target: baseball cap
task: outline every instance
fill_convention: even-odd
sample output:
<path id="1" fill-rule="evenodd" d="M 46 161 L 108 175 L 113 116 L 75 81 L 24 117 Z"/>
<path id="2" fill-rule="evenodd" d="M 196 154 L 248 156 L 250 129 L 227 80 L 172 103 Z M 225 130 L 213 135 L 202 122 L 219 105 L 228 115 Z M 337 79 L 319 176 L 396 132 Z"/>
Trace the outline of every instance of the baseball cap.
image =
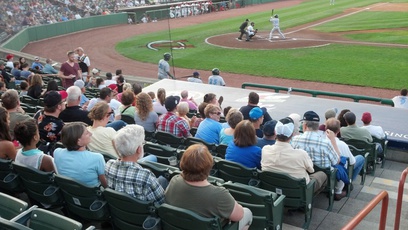
<path id="1" fill-rule="evenodd" d="M 263 112 L 261 108 L 257 107 L 255 107 L 251 109 L 249 113 L 249 116 L 251 120 L 256 120 L 263 116 Z"/>
<path id="2" fill-rule="evenodd" d="M 84 88 L 85 84 L 84 81 L 79 79 L 80 80 L 76 80 L 74 83 L 74 85 L 80 88 L 80 89 Z"/>
<path id="3" fill-rule="evenodd" d="M 111 84 L 107 86 L 113 91 L 117 91 L 117 85 L 115 84 Z"/>
<path id="4" fill-rule="evenodd" d="M 179 103 L 180 101 L 180 97 L 176 96 L 168 96 L 165 100 L 165 107 L 167 111 L 171 111 L 175 109 Z"/>
<path id="5" fill-rule="evenodd" d="M 66 99 L 68 95 L 66 91 L 50 91 L 46 93 L 44 97 L 44 105 L 47 107 L 52 107 L 59 104 L 62 100 Z"/>
<path id="6" fill-rule="evenodd" d="M 288 137 L 289 137 L 293 134 L 294 128 L 293 120 L 289 117 L 287 117 L 278 121 L 275 127 L 276 136 L 277 135 L 282 135 Z"/>
<path id="7" fill-rule="evenodd" d="M 371 122 L 372 120 L 372 118 L 371 113 L 367 112 L 364 112 L 361 119 L 363 123 L 364 123 L 366 124 Z"/>
<path id="8" fill-rule="evenodd" d="M 39 57 L 37 56 L 33 58 L 35 59 L 33 60 L 39 60 Z"/>
<path id="9" fill-rule="evenodd" d="M 277 123 L 277 121 L 275 120 L 269 120 L 271 121 L 267 121 L 263 126 L 262 130 L 264 135 L 267 136 L 273 136 L 275 133 L 275 127 Z"/>
<path id="10" fill-rule="evenodd" d="M 93 68 L 92 71 L 93 74 L 96 74 L 100 72 L 100 70 L 96 68 Z"/>
<path id="11" fill-rule="evenodd" d="M 14 57 L 14 55 L 12 54 L 8 54 L 6 57 L 7 61 L 8 60 Z"/>
<path id="12" fill-rule="evenodd" d="M 200 75 L 199 72 L 195 71 L 194 73 L 193 71 L 193 76 L 195 77 Z"/>
<path id="13" fill-rule="evenodd" d="M 320 122 L 320 118 L 319 118 L 318 114 L 317 114 L 313 111 L 307 111 L 303 116 L 302 122 L 303 121 L 311 121 Z"/>
<path id="14" fill-rule="evenodd" d="M 326 120 L 330 118 L 331 118 L 335 117 L 337 112 L 337 108 L 334 108 L 330 109 L 325 112 L 325 116 Z"/>

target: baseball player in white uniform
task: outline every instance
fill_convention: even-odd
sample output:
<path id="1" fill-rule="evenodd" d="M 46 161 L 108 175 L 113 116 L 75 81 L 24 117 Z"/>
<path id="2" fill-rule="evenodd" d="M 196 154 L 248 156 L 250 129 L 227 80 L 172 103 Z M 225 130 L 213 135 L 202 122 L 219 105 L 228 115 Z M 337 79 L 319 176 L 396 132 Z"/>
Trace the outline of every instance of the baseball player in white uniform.
<path id="1" fill-rule="evenodd" d="M 269 21 L 273 24 L 273 27 L 269 35 L 269 40 L 273 39 L 272 38 L 273 32 L 276 31 L 278 32 L 282 39 L 286 39 L 284 35 L 281 31 L 279 25 L 279 18 L 277 14 L 276 14 L 272 17 L 271 17 Z"/>
<path id="2" fill-rule="evenodd" d="M 249 26 L 248 25 L 247 30 L 249 37 L 250 40 L 253 36 L 255 36 L 258 31 L 257 29 L 254 29 L 254 22 L 251 22 Z"/>

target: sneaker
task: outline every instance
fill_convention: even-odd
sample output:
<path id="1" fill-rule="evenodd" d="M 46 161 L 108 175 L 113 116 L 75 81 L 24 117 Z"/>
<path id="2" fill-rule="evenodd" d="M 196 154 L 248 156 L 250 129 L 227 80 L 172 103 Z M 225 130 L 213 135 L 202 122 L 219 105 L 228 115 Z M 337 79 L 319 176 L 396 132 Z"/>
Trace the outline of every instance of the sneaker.
<path id="1" fill-rule="evenodd" d="M 236 39 L 241 40 L 243 39 L 238 37 L 238 38 Z"/>
<path id="2" fill-rule="evenodd" d="M 248 39 L 245 41 L 249 42 L 251 40 Z"/>
<path id="3" fill-rule="evenodd" d="M 346 191 L 342 191 L 341 194 L 335 194 L 334 200 L 338 201 L 345 197 L 346 195 Z"/>
<path id="4" fill-rule="evenodd" d="M 382 164 L 383 161 L 382 158 L 377 158 L 376 163 L 378 164 Z"/>

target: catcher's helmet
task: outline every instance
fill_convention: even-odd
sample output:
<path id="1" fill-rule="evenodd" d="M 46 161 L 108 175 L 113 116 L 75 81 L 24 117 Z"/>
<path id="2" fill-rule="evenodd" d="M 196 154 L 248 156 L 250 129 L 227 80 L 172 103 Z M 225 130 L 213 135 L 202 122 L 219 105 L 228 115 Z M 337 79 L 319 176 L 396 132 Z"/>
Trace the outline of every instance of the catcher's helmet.
<path id="1" fill-rule="evenodd" d="M 170 53 L 166 53 L 163 55 L 165 60 L 167 61 L 170 60 L 171 56 L 171 54 Z"/>
<path id="2" fill-rule="evenodd" d="M 273 16 L 276 18 L 278 18 L 278 15 L 276 14 Z"/>
<path id="3" fill-rule="evenodd" d="M 215 75 L 219 75 L 219 71 L 220 72 L 218 68 L 214 68 L 213 70 L 212 68 L 212 74 Z"/>

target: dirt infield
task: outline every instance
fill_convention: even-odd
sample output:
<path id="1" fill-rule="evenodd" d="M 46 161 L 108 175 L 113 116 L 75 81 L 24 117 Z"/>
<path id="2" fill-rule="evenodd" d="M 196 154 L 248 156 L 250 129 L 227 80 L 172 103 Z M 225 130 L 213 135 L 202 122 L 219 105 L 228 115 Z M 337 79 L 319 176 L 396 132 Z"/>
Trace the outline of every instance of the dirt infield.
<path id="1" fill-rule="evenodd" d="M 168 23 L 166 20 L 155 23 L 151 23 L 134 25 L 122 25 L 90 30 L 28 44 L 22 51 L 31 54 L 40 56 L 46 58 L 51 58 L 59 62 L 66 61 L 66 51 L 67 51 L 79 46 L 83 47 L 91 60 L 91 65 L 107 72 L 113 72 L 117 69 L 122 69 L 125 75 L 130 75 L 148 77 L 155 79 L 157 78 L 157 65 L 153 64 L 140 62 L 129 59 L 121 55 L 115 51 L 115 44 L 129 37 L 168 29 Z M 221 74 L 224 78 L 228 86 L 240 87 L 243 82 L 249 82 L 301 88 L 367 95 L 386 98 L 390 98 L 400 93 L 395 90 L 391 90 L 343 85 L 304 81 L 291 80 L 285 79 L 226 73 L 222 72 Z M 298 4 L 303 0 L 288 0 L 265 4 L 250 6 L 243 8 L 193 17 L 176 19 L 170 20 L 171 28 L 180 28 L 205 22 L 223 19 L 240 15 L 245 18 L 247 14 L 263 11 L 266 9 L 278 9 Z M 267 43 L 272 48 L 275 46 L 281 48 L 291 43 L 295 44 L 300 39 L 292 40 L 296 37 L 301 37 L 290 31 L 295 31 L 308 26 L 310 24 L 301 27 L 291 28 L 284 32 L 289 35 L 287 40 L 281 41 L 277 39 L 271 42 L 262 40 L 269 31 L 262 31 L 256 39 L 263 43 Z M 251 46 L 251 48 L 262 48 L 262 46 L 256 47 L 256 42 L 240 42 L 235 40 L 236 34 L 226 34 L 221 36 L 208 39 L 208 42 L 217 45 L 223 45 L 223 40 L 231 44 L 233 40 L 238 46 Z M 312 39 L 329 40 L 348 41 L 339 34 L 334 34 L 324 35 L 329 37 L 324 38 L 322 34 L 307 29 L 303 29 L 298 32 L 302 32 L 305 39 Z M 191 74 L 192 70 L 180 68 L 175 68 L 176 76 L 185 76 Z M 306 46 L 323 45 L 329 42 L 322 43 L 312 40 L 304 40 L 303 47 L 306 43 L 310 43 Z M 210 71 L 200 71 L 202 78 L 206 81 L 207 76 L 211 76 Z M 247 47 L 237 47 L 240 48 L 249 48 Z M 399 9 L 402 7 L 395 7 Z"/>

